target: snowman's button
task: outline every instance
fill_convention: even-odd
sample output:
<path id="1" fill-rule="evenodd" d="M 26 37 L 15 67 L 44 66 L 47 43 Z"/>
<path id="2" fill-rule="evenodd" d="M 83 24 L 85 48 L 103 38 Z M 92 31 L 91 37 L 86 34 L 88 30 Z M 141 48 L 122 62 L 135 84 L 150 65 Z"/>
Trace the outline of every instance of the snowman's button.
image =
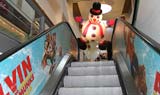
<path id="1" fill-rule="evenodd" d="M 96 26 L 93 26 L 92 29 L 95 30 L 96 30 Z"/>
<path id="2" fill-rule="evenodd" d="M 89 44 L 87 47 L 90 48 L 91 48 Z"/>
<path id="3" fill-rule="evenodd" d="M 88 39 L 86 42 L 87 43 L 89 43 Z"/>
<path id="4" fill-rule="evenodd" d="M 96 35 L 94 34 L 90 35 L 93 37 L 96 37 Z"/>
<path id="5" fill-rule="evenodd" d="M 101 38 L 104 38 L 104 35 L 102 35 Z"/>

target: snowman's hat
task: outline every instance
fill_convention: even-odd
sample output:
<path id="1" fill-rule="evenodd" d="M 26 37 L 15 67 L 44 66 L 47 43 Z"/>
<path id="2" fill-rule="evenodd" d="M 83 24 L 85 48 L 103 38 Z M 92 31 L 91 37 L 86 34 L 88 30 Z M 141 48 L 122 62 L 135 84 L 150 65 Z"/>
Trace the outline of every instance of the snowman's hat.
<path id="1" fill-rule="evenodd" d="M 100 15 L 102 12 L 101 8 L 101 4 L 99 2 L 95 2 L 94 1 L 93 6 L 90 10 L 90 13 L 94 15 Z"/>

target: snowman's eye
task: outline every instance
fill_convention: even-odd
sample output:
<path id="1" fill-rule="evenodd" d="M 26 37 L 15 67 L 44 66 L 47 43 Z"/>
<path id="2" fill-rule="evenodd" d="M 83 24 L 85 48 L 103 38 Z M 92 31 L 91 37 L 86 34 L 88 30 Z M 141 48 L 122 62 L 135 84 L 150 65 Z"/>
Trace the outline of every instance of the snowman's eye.
<path id="1" fill-rule="evenodd" d="M 93 15 L 90 16 L 93 17 Z"/>
<path id="2" fill-rule="evenodd" d="M 99 16 L 96 17 L 99 18 Z"/>

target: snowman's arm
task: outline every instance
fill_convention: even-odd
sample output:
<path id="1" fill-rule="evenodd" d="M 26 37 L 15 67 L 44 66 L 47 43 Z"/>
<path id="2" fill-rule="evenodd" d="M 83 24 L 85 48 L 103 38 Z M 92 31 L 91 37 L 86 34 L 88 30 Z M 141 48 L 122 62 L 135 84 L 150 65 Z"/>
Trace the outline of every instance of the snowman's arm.
<path id="1" fill-rule="evenodd" d="M 75 21 L 82 24 L 83 23 L 83 19 L 82 16 L 76 16 L 75 19 Z"/>
<path id="2" fill-rule="evenodd" d="M 107 26 L 110 27 L 114 26 L 115 22 L 115 20 L 113 19 L 111 19 L 107 21 Z"/>

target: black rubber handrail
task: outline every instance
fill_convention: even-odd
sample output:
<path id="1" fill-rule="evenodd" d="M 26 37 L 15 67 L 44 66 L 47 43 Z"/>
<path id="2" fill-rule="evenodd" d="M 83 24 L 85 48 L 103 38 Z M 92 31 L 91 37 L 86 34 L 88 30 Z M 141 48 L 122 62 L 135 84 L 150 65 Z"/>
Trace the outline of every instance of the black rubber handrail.
<path id="1" fill-rule="evenodd" d="M 73 31 L 68 22 L 62 22 L 54 26 L 43 32 L 39 34 L 35 37 L 33 39 L 29 40 L 26 42 L 20 45 L 10 49 L 2 54 L 1 56 L 0 54 L 0 62 L 14 53 L 26 46 L 39 38 L 44 35 L 48 33 L 52 30 L 59 26 L 60 25 L 64 23 L 67 24 L 72 32 L 73 35 L 76 39 L 76 37 Z M 79 47 L 78 49 L 78 61 L 79 59 Z M 78 41 L 76 40 L 77 41 L 77 45 L 78 45 Z"/>
<path id="2" fill-rule="evenodd" d="M 133 12 L 134 10 L 133 15 L 132 25 L 135 25 L 136 19 L 137 21 L 137 17 L 139 6 L 139 4 L 140 0 L 134 0 L 134 8 Z"/>
<path id="3" fill-rule="evenodd" d="M 47 82 L 41 91 L 39 95 L 55 95 L 56 91 L 58 91 L 59 86 L 61 81 L 63 78 L 67 73 L 67 69 L 68 67 L 71 63 L 71 62 L 75 61 L 75 57 L 74 59 L 73 55 L 67 53 L 67 54 L 64 55 L 62 59 L 59 63 L 54 72 L 55 73 L 52 73 L 50 78 L 49 78 Z"/>
<path id="4" fill-rule="evenodd" d="M 115 22 L 115 26 L 114 27 L 112 36 L 111 41 L 113 41 L 113 38 L 114 34 L 117 24 L 118 21 L 120 21 L 130 28 L 134 33 L 138 36 L 145 42 L 149 45 L 160 55 L 160 44 L 154 40 L 150 37 L 145 34 L 136 28 L 125 20 L 121 19 L 122 18 L 117 18 Z"/>

